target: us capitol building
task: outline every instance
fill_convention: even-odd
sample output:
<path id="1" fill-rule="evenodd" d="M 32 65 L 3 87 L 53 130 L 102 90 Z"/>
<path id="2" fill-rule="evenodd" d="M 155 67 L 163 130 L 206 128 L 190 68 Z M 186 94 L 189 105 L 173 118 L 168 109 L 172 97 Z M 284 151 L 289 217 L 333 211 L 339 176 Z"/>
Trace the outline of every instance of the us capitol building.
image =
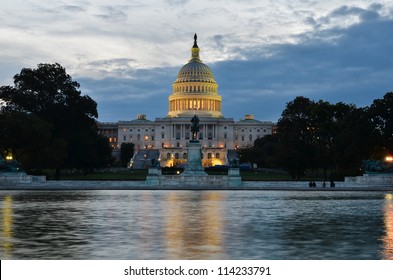
<path id="1" fill-rule="evenodd" d="M 199 55 L 200 49 L 197 44 L 197 37 L 195 33 L 194 43 L 191 49 L 191 59 L 180 70 L 175 81 L 172 86 L 174 92 L 168 97 L 169 109 L 166 117 L 149 120 L 143 114 L 137 115 L 137 119 L 128 121 L 119 121 L 115 123 L 98 123 L 100 133 L 107 137 L 114 150 L 113 154 L 119 158 L 121 143 L 133 143 L 135 152 L 130 164 L 132 168 L 148 168 L 152 159 L 159 160 L 161 167 L 168 166 L 181 166 L 187 163 L 187 144 L 192 136 L 190 129 L 192 117 L 196 114 L 200 120 L 198 138 L 202 146 L 202 166 L 226 165 L 237 158 L 236 149 L 253 144 L 256 139 L 272 133 L 273 123 L 258 121 L 251 115 L 245 115 L 245 118 L 239 121 L 235 121 L 231 118 L 225 118 L 222 113 L 222 98 L 219 94 L 217 83 L 210 68 L 202 62 Z"/>

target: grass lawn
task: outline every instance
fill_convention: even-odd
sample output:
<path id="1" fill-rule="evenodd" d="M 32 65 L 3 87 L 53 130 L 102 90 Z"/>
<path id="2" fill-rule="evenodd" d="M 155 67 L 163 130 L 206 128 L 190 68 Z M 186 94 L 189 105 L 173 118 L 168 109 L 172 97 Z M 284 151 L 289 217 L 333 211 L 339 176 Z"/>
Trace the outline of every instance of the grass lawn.
<path id="1" fill-rule="evenodd" d="M 147 174 L 147 170 L 120 170 L 118 171 L 106 171 L 90 173 L 83 174 L 83 173 L 78 174 L 69 172 L 61 174 L 60 180 L 92 180 L 115 181 L 124 181 L 131 180 L 142 181 L 146 179 Z M 53 179 L 53 176 L 49 175 L 47 180 Z"/>

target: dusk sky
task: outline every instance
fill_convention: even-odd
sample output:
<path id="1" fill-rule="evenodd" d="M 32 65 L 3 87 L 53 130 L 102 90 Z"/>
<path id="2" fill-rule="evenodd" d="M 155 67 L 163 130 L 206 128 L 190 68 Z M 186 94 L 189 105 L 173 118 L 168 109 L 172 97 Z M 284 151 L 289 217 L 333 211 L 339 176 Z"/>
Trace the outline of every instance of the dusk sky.
<path id="1" fill-rule="evenodd" d="M 393 1 L 360 1 L 264 0 L 214 1 L 210 0 L 110 1 L 96 0 L 44 1 L 0 0 L 0 86 L 13 84 L 13 76 L 23 68 L 36 68 L 39 63 L 60 63 L 75 80 L 80 83 L 82 95 L 88 95 L 97 102 L 100 121 L 134 120 L 137 114 L 146 114 L 148 119 L 165 116 L 168 111 L 168 97 L 172 92 L 172 85 L 180 68 L 189 61 L 194 33 L 198 33 L 201 60 L 212 69 L 219 88 L 219 93 L 223 98 L 223 112 L 225 117 L 232 117 L 236 120 L 250 114 L 263 121 L 277 121 L 287 103 L 297 96 L 304 96 L 316 101 L 321 99 L 334 103 L 339 102 L 352 103 L 360 107 L 370 105 L 374 99 L 383 97 L 386 92 L 393 91 Z"/>

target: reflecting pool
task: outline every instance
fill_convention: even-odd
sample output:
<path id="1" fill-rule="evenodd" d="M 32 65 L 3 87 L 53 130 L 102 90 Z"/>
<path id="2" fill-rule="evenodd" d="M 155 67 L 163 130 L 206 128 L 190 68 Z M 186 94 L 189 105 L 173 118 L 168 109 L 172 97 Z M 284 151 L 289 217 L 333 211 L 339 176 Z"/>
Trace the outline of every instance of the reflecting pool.
<path id="1" fill-rule="evenodd" d="M 1 259 L 393 259 L 393 194 L 388 192 L 353 192 L 265 191 L 0 191 L 1 222 L 0 249 Z"/>

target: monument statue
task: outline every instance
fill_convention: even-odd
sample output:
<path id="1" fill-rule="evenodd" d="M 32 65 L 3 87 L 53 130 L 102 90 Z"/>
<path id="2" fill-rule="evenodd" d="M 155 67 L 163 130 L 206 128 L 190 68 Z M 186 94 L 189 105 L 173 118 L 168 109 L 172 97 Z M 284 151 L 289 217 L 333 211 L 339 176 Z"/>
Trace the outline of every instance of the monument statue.
<path id="1" fill-rule="evenodd" d="M 199 130 L 199 119 L 196 114 L 195 114 L 191 120 L 192 126 L 191 124 L 192 140 L 190 141 L 198 141 L 197 138 Z"/>
<path id="2" fill-rule="evenodd" d="M 193 48 L 198 48 L 197 41 L 197 35 L 195 32 L 194 39 L 194 43 Z"/>

